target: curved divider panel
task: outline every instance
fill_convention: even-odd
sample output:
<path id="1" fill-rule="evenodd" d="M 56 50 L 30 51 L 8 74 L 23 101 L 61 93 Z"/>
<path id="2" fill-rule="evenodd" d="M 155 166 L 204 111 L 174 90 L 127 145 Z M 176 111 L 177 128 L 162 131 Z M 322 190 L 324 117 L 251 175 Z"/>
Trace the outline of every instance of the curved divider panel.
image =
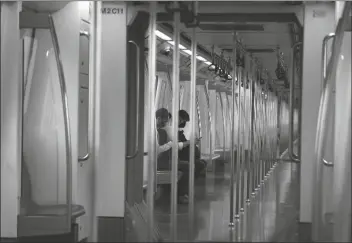
<path id="1" fill-rule="evenodd" d="M 61 203 L 65 203 L 64 193 L 60 195 L 60 186 L 67 186 L 64 184 L 59 184 L 59 176 L 65 176 L 66 165 L 65 154 L 65 143 L 62 105 L 60 98 L 60 90 L 58 76 L 58 72 L 56 66 L 55 54 L 53 50 L 50 33 L 48 30 L 37 30 L 35 37 L 38 43 L 38 47 L 35 53 L 36 59 L 28 65 L 33 67 L 33 75 L 31 80 L 26 82 L 32 85 L 27 87 L 31 90 L 28 100 L 28 106 L 23 125 L 23 161 L 27 166 L 32 188 L 32 200 L 39 205 L 55 205 Z"/>
<path id="2" fill-rule="evenodd" d="M 202 135 L 201 144 L 201 154 L 210 154 L 210 146 L 209 148 L 210 142 L 210 134 L 209 132 L 211 128 L 210 126 L 211 126 L 209 119 L 209 115 L 210 109 L 209 109 L 207 100 L 206 95 L 206 87 L 203 86 L 205 85 L 197 85 L 196 89 L 198 94 L 199 104 L 203 104 L 199 106 L 200 117 L 201 121 L 201 131 Z M 197 124 L 196 129 L 198 129 L 198 125 Z"/>
<path id="3" fill-rule="evenodd" d="M 38 14 L 28 12 L 24 13 L 34 24 L 33 29 L 23 31 L 24 35 L 22 45 L 23 56 L 24 98 L 23 121 L 23 158 L 21 211 L 18 220 L 18 233 L 19 237 L 28 236 L 37 236 L 66 234 L 71 232 L 76 219 L 85 213 L 83 206 L 72 204 L 76 197 L 76 190 L 77 148 L 78 130 L 77 126 L 78 116 L 78 97 L 79 81 L 78 77 L 79 51 L 79 20 L 77 3 L 69 3 L 61 10 L 54 14 L 53 20 L 48 14 L 39 14 L 42 20 L 48 18 L 49 27 L 44 24 L 37 30 L 35 25 Z M 23 25 L 23 19 L 19 26 L 26 26 L 30 28 L 30 23 Z M 71 22 L 71 27 L 67 29 L 67 21 Z M 62 31 L 65 24 L 65 32 Z"/>

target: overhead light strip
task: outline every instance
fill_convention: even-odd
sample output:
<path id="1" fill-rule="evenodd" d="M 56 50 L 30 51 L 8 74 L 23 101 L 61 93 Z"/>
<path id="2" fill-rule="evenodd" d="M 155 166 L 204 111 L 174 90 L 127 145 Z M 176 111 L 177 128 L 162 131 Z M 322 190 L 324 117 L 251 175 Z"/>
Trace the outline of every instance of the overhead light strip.
<path id="1" fill-rule="evenodd" d="M 175 42 L 166 34 L 158 30 L 155 31 L 156 36 L 174 46 L 175 44 Z M 182 52 L 187 54 L 188 55 L 192 55 L 192 52 L 189 50 L 184 46 L 180 44 L 179 43 L 179 48 L 181 51 Z M 211 65 L 211 62 L 210 62 L 201 56 L 197 56 L 196 58 L 201 61 L 208 65 Z"/>
<path id="2" fill-rule="evenodd" d="M 207 60 L 201 56 L 197 56 L 196 58 L 201 61 L 206 62 Z"/>
<path id="3" fill-rule="evenodd" d="M 187 48 L 183 46 L 184 45 L 179 44 L 179 49 L 183 50 Z M 175 44 L 175 42 L 173 41 L 168 41 L 168 43 L 174 46 Z"/>
<path id="4" fill-rule="evenodd" d="M 170 37 L 158 30 L 157 29 L 155 33 L 156 35 L 156 36 L 166 41 L 171 41 L 172 39 Z"/>
<path id="5" fill-rule="evenodd" d="M 190 50 L 186 49 L 187 50 L 182 50 L 183 52 L 189 55 L 192 55 L 192 52 Z"/>

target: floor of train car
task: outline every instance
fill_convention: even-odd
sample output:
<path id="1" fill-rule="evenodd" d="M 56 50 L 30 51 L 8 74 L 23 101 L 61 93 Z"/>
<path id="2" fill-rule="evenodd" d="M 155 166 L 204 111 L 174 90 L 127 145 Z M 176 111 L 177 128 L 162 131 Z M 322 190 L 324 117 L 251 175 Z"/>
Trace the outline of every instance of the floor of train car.
<path id="1" fill-rule="evenodd" d="M 280 163 L 266 182 L 260 193 L 250 204 L 251 210 L 246 209 L 240 220 L 236 225 L 234 229 L 230 230 L 229 223 L 229 189 L 230 182 L 229 163 L 220 163 L 216 163 L 214 172 L 207 172 L 206 178 L 198 179 L 195 183 L 195 204 L 193 234 L 192 233 L 191 240 L 198 241 L 257 241 L 288 242 L 299 242 L 298 231 L 299 195 L 299 165 L 290 163 Z M 155 204 L 155 219 L 163 239 L 168 240 L 170 235 L 170 200 L 168 196 Z M 188 205 L 178 205 L 177 226 L 177 241 L 184 241 L 190 240 L 189 234 Z"/>

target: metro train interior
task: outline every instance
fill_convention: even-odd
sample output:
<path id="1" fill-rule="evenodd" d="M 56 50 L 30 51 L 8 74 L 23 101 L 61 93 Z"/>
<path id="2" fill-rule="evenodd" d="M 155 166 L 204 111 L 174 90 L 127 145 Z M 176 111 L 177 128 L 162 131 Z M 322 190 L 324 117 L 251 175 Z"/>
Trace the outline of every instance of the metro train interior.
<path id="1" fill-rule="evenodd" d="M 351 242 L 351 1 L 345 1 L 154 1 L 1 1 L 0 22 L 1 32 L 1 242 L 155 242 L 233 242 Z"/>

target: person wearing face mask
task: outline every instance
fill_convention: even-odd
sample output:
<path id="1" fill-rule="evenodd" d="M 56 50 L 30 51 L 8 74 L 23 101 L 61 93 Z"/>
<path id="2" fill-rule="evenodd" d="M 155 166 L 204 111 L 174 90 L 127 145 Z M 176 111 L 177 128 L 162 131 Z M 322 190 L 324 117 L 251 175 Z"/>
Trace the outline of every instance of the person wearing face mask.
<path id="1" fill-rule="evenodd" d="M 168 136 L 166 130 L 164 130 L 168 128 L 169 117 L 169 113 L 167 109 L 163 108 L 157 110 L 155 116 L 156 116 L 157 136 L 158 145 L 157 148 L 157 171 L 171 171 L 172 153 L 172 141 Z M 182 175 L 178 182 L 178 199 L 179 203 L 188 203 L 188 192 L 189 170 L 185 170 L 179 167 L 179 169 L 182 173 Z M 179 150 L 183 149 L 189 143 L 179 142 L 178 145 Z M 165 189 L 170 190 L 170 187 Z"/>
<path id="2" fill-rule="evenodd" d="M 179 113 L 179 125 L 178 140 L 183 140 L 181 141 L 189 144 L 189 142 L 186 138 L 183 133 L 183 129 L 185 128 L 187 122 L 191 121 L 190 120 L 188 113 L 184 110 L 180 110 Z M 170 140 L 173 140 L 172 126 L 172 116 L 169 112 L 169 126 L 165 127 L 165 129 L 167 133 Z"/>
<path id="3" fill-rule="evenodd" d="M 189 114 L 184 110 L 180 110 L 179 113 L 179 124 L 178 141 L 181 142 L 189 142 L 185 137 L 183 129 L 190 120 Z M 206 162 L 200 158 L 201 156 L 200 150 L 199 150 L 198 146 L 195 146 L 195 178 L 197 178 L 201 175 L 205 175 Z M 190 156 L 190 147 L 188 146 L 179 150 L 179 158 L 180 160 L 189 162 Z M 198 145 L 200 141 L 199 139 L 196 139 L 196 145 Z M 185 165 L 188 166 L 188 164 Z"/>
<path id="4" fill-rule="evenodd" d="M 170 112 L 169 113 L 168 117 L 169 119 L 169 126 L 173 125 L 172 124 L 172 116 Z"/>

